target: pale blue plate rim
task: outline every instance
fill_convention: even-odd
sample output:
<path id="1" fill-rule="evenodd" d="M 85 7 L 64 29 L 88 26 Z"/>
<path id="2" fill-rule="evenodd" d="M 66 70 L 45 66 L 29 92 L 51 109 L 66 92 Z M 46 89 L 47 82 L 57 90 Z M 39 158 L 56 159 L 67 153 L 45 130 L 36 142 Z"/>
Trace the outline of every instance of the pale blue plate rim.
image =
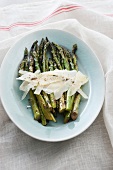
<path id="1" fill-rule="evenodd" d="M 90 120 L 85 126 L 81 128 L 82 129 L 78 131 L 80 132 L 76 132 L 76 134 L 73 133 L 73 134 L 66 136 L 68 137 L 57 139 L 51 138 L 51 139 L 43 137 L 42 138 L 38 137 L 35 135 L 34 135 L 28 131 L 22 128 L 20 124 L 16 122 L 16 121 L 12 115 L 9 111 L 8 106 L 4 99 L 5 99 L 4 92 L 3 93 L 2 89 L 4 85 L 1 83 L 0 84 L 1 97 L 1 101 L 5 110 L 9 117 L 15 124 L 17 127 L 30 136 L 36 139 L 38 139 L 44 141 L 53 142 L 64 141 L 72 138 L 79 135 L 80 134 L 86 130 L 94 121 L 98 115 L 102 107 L 104 101 L 105 89 L 105 84 L 104 73 L 103 69 L 99 60 L 94 53 L 88 46 L 88 45 L 74 35 L 70 33 L 69 32 L 56 29 L 43 29 L 45 30 L 40 30 L 33 32 L 29 34 L 28 34 L 15 43 L 12 47 L 12 48 L 9 49 L 2 63 L 0 73 L 1 77 L 0 75 L 1 82 L 4 78 L 3 74 L 5 67 L 5 63 L 7 62 L 9 54 L 10 54 L 11 50 L 15 47 L 17 43 L 21 41 L 30 35 L 36 32 L 51 31 L 59 31 L 63 33 L 64 32 L 64 33 L 69 34 L 73 36 L 80 41 L 80 42 L 85 44 L 92 52 L 95 56 L 95 58 L 98 62 L 101 72 L 103 87 L 101 88 L 103 88 L 103 92 L 101 98 L 101 100 L 99 106 L 96 111 L 96 112 Z"/>

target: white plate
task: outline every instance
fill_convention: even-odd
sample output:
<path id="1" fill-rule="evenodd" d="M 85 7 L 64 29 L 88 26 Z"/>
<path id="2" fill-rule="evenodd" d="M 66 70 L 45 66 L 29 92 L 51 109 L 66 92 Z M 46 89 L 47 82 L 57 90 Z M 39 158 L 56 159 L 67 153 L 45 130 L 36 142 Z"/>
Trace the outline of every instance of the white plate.
<path id="1" fill-rule="evenodd" d="M 11 119 L 22 131 L 31 136 L 37 139 L 45 141 L 53 141 L 51 142 L 59 141 L 63 141 L 74 137 L 78 135 L 87 129 L 92 123 L 96 118 L 99 113 L 103 103 L 104 99 L 105 85 L 104 74 L 101 65 L 99 61 L 95 55 L 87 45 L 79 39 L 73 35 L 63 31 L 50 29 L 48 30 L 43 30 L 34 32 L 26 36 L 20 40 L 9 50 L 2 63 L 1 70 L 1 87 L 0 85 L 1 93 L 1 99 L 4 107 L 8 115 Z M 83 89 L 85 93 L 89 96 L 88 100 L 82 99 L 80 106 L 78 120 L 70 122 L 66 124 L 63 124 L 63 119 L 59 116 L 57 123 L 49 123 L 49 125 L 45 127 L 33 119 L 33 115 L 31 109 L 26 109 L 28 102 L 27 98 L 23 101 L 21 101 L 22 92 L 19 91 L 19 82 L 16 80 L 18 67 L 23 57 L 23 52 L 25 47 L 30 48 L 32 44 L 36 39 L 40 42 L 41 38 L 45 38 L 47 36 L 51 42 L 52 41 L 64 46 L 71 50 L 73 44 L 77 43 L 78 47 L 77 53 L 79 70 L 88 76 L 89 82 L 85 85 Z"/>

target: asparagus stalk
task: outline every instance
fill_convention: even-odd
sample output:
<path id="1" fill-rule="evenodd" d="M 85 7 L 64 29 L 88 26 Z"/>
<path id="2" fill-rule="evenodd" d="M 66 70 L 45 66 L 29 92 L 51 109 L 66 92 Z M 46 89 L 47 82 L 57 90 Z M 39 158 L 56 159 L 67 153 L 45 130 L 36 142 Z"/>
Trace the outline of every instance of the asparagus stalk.
<path id="1" fill-rule="evenodd" d="M 64 112 L 66 108 L 65 103 L 64 94 L 62 94 L 61 98 L 59 100 L 59 113 L 60 113 Z"/>
<path id="2" fill-rule="evenodd" d="M 73 110 L 72 109 L 73 103 L 73 99 L 74 97 L 69 96 L 67 91 L 66 107 L 66 110 L 69 111 Z M 64 65 L 67 70 L 70 70 L 70 66 L 68 60 L 68 54 L 66 49 L 62 48 L 62 52 L 63 54 L 62 55 L 65 59 Z"/>
<path id="3" fill-rule="evenodd" d="M 30 90 L 29 93 L 30 97 L 30 101 L 32 109 L 34 114 L 34 118 L 35 120 L 39 120 L 40 118 L 40 113 L 39 108 L 38 108 L 36 99 L 34 94 L 32 90 Z"/>
<path id="4" fill-rule="evenodd" d="M 51 93 L 50 96 L 50 101 L 53 108 L 54 110 L 56 107 L 56 101 L 54 95 L 54 93 Z M 52 71 L 54 70 L 53 66 L 53 62 L 54 61 L 50 60 L 49 61 L 50 66 L 49 64 L 49 70 Z"/>
<path id="5" fill-rule="evenodd" d="M 43 70 L 42 68 L 43 72 L 44 72 L 49 70 L 48 59 L 47 55 L 46 57 L 47 47 L 49 46 L 49 42 L 46 36 L 46 39 L 43 51 Z M 49 95 L 48 95 L 44 92 L 43 91 L 43 95 L 45 100 L 48 105 L 48 106 L 50 109 L 51 111 L 53 106 L 53 109 L 56 108 L 56 104 L 55 100 L 54 95 L 53 93 Z M 48 96 L 50 96 L 50 100 L 49 101 L 49 97 Z M 52 66 L 51 64 L 51 68 L 52 70 Z"/>
<path id="6" fill-rule="evenodd" d="M 52 71 L 54 70 L 53 66 L 53 62 L 50 58 L 49 63 L 49 70 Z"/>
<path id="7" fill-rule="evenodd" d="M 67 52 L 60 46 L 57 44 L 53 43 L 59 51 L 60 54 L 63 60 L 64 65 L 64 69 L 65 68 L 68 70 L 70 70 L 70 67 L 67 56 Z M 74 96 L 73 98 L 67 94 L 66 106 L 66 110 L 70 112 L 72 109 L 73 104 L 73 100 Z M 69 117 L 70 114 L 68 113 L 67 112 L 66 117 Z M 62 101 L 62 99 L 59 100 Z"/>
<path id="8" fill-rule="evenodd" d="M 29 49 L 25 48 L 24 55 L 25 68 L 26 72 L 27 71 L 29 70 L 28 61 L 28 50 Z"/>
<path id="9" fill-rule="evenodd" d="M 34 57 L 34 60 L 35 70 L 40 70 L 38 59 L 38 55 L 36 51 L 34 51 L 30 54 Z"/>
<path id="10" fill-rule="evenodd" d="M 52 42 L 52 44 L 50 43 L 52 51 L 51 51 L 53 56 L 53 60 L 56 62 L 58 69 L 62 70 L 61 64 L 60 63 L 58 59 L 57 58 L 56 52 L 54 47 L 53 44 Z"/>
<path id="11" fill-rule="evenodd" d="M 67 112 L 64 119 L 64 123 L 67 123 L 70 119 L 71 113 L 71 109 L 72 111 L 75 96 L 75 93 L 73 96 L 69 96 L 68 93 L 68 91 L 66 97 L 65 95 L 66 99 L 66 108 Z M 70 70 L 73 70 L 74 68 L 74 66 L 71 59 L 70 54 L 68 50 L 63 48 L 66 60 L 67 60 L 67 65 L 69 65 L 71 66 L 67 68 Z M 66 69 L 66 64 L 65 67 Z"/>
<path id="12" fill-rule="evenodd" d="M 34 49 L 37 43 L 38 43 L 37 39 L 36 41 L 34 41 L 31 47 L 30 52 L 34 51 Z"/>
<path id="13" fill-rule="evenodd" d="M 24 53 L 24 57 L 22 61 L 19 66 L 18 71 L 19 72 L 19 70 L 24 70 L 28 71 L 28 62 L 26 62 L 26 59 L 28 61 L 28 50 L 29 49 L 25 48 Z M 19 78 L 21 75 L 22 74 L 18 73 Z"/>
<path id="14" fill-rule="evenodd" d="M 36 95 L 36 96 L 41 108 L 44 115 L 47 120 L 51 120 L 55 122 L 56 122 L 56 120 L 53 115 L 50 111 L 45 102 L 42 96 L 40 95 Z"/>
<path id="15" fill-rule="evenodd" d="M 76 119 L 78 116 L 78 111 L 79 105 L 81 98 L 81 96 L 82 95 L 78 94 L 75 99 L 74 101 L 74 105 L 73 109 L 71 113 L 71 116 L 72 120 L 76 120 Z"/>
<path id="16" fill-rule="evenodd" d="M 42 65 L 43 53 L 44 43 L 44 39 L 43 37 L 39 46 L 39 61 L 40 69 L 42 72 Z"/>
<path id="17" fill-rule="evenodd" d="M 29 70 L 30 72 L 34 72 L 34 57 L 32 56 L 32 52 L 30 52 L 29 63 Z"/>
<path id="18" fill-rule="evenodd" d="M 72 111 L 71 116 L 72 120 L 75 120 L 78 116 L 78 112 L 79 104 L 81 100 L 81 96 L 82 95 L 78 94 L 75 99 L 74 102 L 73 110 Z M 77 49 L 77 44 L 74 44 L 72 50 L 73 58 L 73 62 L 76 70 L 78 71 L 77 58 L 76 53 L 75 53 Z"/>
<path id="19" fill-rule="evenodd" d="M 57 101 L 57 105 L 59 102 L 59 113 L 65 112 L 64 111 L 66 107 L 65 105 L 64 94 L 62 94 L 62 95 L 58 102 Z M 62 67 L 59 60 L 58 60 L 59 59 L 60 59 L 59 57 L 58 59 L 57 58 L 58 61 L 59 62 L 57 63 L 54 63 L 54 69 L 57 69 L 57 66 L 61 71 L 62 69 Z M 59 63 L 59 67 L 58 64 Z M 54 51 L 53 50 L 53 52 L 54 52 Z M 55 56 L 54 55 L 54 57 L 55 57 Z"/>
<path id="20" fill-rule="evenodd" d="M 40 70 L 40 65 L 39 65 L 39 48 L 38 45 L 35 42 L 34 51 L 32 52 L 32 55 L 34 57 L 34 60 L 35 60 L 35 70 Z M 52 107 L 51 105 L 48 97 L 47 94 L 43 91 L 42 94 L 49 108 L 50 108 L 51 111 Z M 44 53 L 45 53 L 46 48 L 44 49 Z M 47 46 L 46 46 L 47 47 Z M 46 55 L 46 54 L 45 54 Z"/>
<path id="21" fill-rule="evenodd" d="M 54 93 L 51 93 L 50 96 L 50 101 L 53 109 L 57 108 L 56 107 L 56 102 L 55 98 Z"/>
<path id="22" fill-rule="evenodd" d="M 37 55 L 35 51 L 34 50 L 36 46 L 38 41 L 36 40 L 32 45 L 30 50 L 29 63 L 29 70 L 30 72 L 34 72 L 35 70 L 39 69 L 39 67 L 37 59 Z"/>
<path id="23" fill-rule="evenodd" d="M 73 119 L 71 120 L 76 120 L 76 119 L 78 116 L 78 112 L 79 104 L 81 99 L 81 95 L 79 93 L 75 98 L 75 93 L 71 98 L 71 100 L 70 100 L 73 104 L 73 108 L 71 112 L 67 113 L 65 117 L 64 122 L 65 123 L 69 121 L 69 116 Z M 69 56 L 69 59 L 72 71 L 74 69 L 78 70 L 77 62 L 76 57 L 77 56 L 73 54 L 73 62 L 72 61 L 71 56 Z M 74 54 L 74 48 L 77 48 L 76 44 L 74 47 L 73 45 L 73 52 Z"/>
<path id="24" fill-rule="evenodd" d="M 50 41 L 49 43 L 47 36 L 45 40 L 46 46 L 47 47 L 46 50 L 46 59 L 45 63 L 46 71 L 49 71 L 49 59 L 47 55 L 47 48 L 50 46 Z"/>
<path id="25" fill-rule="evenodd" d="M 66 50 L 67 52 L 68 61 L 70 65 L 71 70 L 75 70 L 76 68 L 72 60 L 72 56 L 70 52 L 71 51 Z"/>
<path id="26" fill-rule="evenodd" d="M 43 97 L 42 97 L 41 93 L 40 95 L 36 95 L 37 98 L 41 108 L 42 112 L 44 115 L 46 119 L 56 121 L 54 117 L 51 112 L 50 112 L 52 107 L 50 103 L 49 99 L 46 93 L 45 92 L 41 92 L 43 93 Z M 40 66 L 38 62 L 38 59 L 39 55 L 35 56 L 37 57 L 37 61 L 39 69 L 40 71 Z M 44 65 L 42 71 L 44 69 L 45 71 Z M 44 48 L 44 54 L 45 52 L 46 48 L 45 50 Z M 42 55 L 45 57 L 45 54 Z M 39 53 L 38 50 L 37 53 Z M 41 118 L 43 117 L 42 115 Z M 44 99 L 42 98 L 44 97 Z"/>
<path id="27" fill-rule="evenodd" d="M 73 107 L 73 103 L 75 95 L 71 96 L 68 95 L 68 91 L 67 93 L 66 106 L 66 110 L 69 111 L 71 111 Z"/>
<path id="28" fill-rule="evenodd" d="M 34 119 L 39 120 L 40 116 L 40 112 L 37 104 L 36 98 L 32 90 L 30 89 L 29 93 L 31 105 L 33 112 L 34 115 Z M 29 65 L 29 70 L 30 72 L 34 72 L 34 56 L 33 58 L 32 53 L 34 46 L 34 42 L 31 48 L 30 54 Z"/>
<path id="29" fill-rule="evenodd" d="M 52 106 L 49 99 L 48 95 L 43 91 L 42 90 L 42 94 L 44 99 L 47 104 L 47 105 L 50 110 L 51 112 L 52 110 Z"/>
<path id="30" fill-rule="evenodd" d="M 41 115 L 42 113 L 43 115 L 42 114 L 41 117 L 42 123 L 44 121 L 45 123 L 44 116 L 45 116 L 46 119 L 55 121 L 55 120 L 51 113 L 50 114 L 50 110 L 48 108 L 46 103 L 43 98 L 41 94 L 40 95 L 36 95 L 39 105 L 40 103 L 40 107 L 42 111 Z M 34 67 L 33 69 L 34 65 L 33 62 L 35 57 L 36 58 L 38 57 L 35 55 L 30 55 L 30 65 L 29 63 L 30 66 L 29 71 L 32 71 L 33 73 Z M 30 53 L 33 54 L 34 51 L 33 51 L 35 47 L 36 43 L 35 42 L 32 46 Z M 36 60 L 37 62 L 39 61 L 37 60 Z M 38 66 L 39 68 L 39 63 Z"/>
<path id="31" fill-rule="evenodd" d="M 60 45 L 53 43 L 55 47 L 56 45 L 57 50 L 58 49 L 61 56 L 64 62 L 64 65 L 67 70 L 70 70 L 70 67 L 68 62 L 67 57 L 65 57 L 63 49 Z M 62 68 L 61 67 L 61 69 L 62 69 Z"/>
<path id="32" fill-rule="evenodd" d="M 39 51 L 40 53 L 38 43 L 35 43 L 33 54 L 33 55 L 35 62 L 35 70 L 40 70 L 41 71 L 39 63 L 40 57 Z M 43 126 L 47 125 L 47 122 L 42 110 L 40 106 L 39 107 L 40 114 L 41 120 L 41 122 Z"/>
<path id="33" fill-rule="evenodd" d="M 46 57 L 47 47 L 49 46 L 49 42 L 46 42 L 44 46 L 43 53 L 43 70 L 42 68 L 43 72 L 48 71 L 48 58 Z"/>
<path id="34" fill-rule="evenodd" d="M 74 64 L 76 70 L 78 71 L 77 61 L 77 57 L 75 53 L 77 49 L 77 44 L 74 44 L 72 50 L 72 61 Z"/>
<path id="35" fill-rule="evenodd" d="M 34 119 L 39 120 L 40 118 L 40 114 L 37 104 L 35 96 L 32 91 L 31 89 L 30 92 L 29 91 L 31 105 L 33 112 L 34 115 Z M 24 70 L 28 71 L 29 67 L 28 69 L 28 52 L 27 48 L 25 48 L 24 53 L 24 59 L 22 60 L 22 64 L 24 61 Z M 21 69 L 21 68 L 22 67 L 18 68 Z"/>
<path id="36" fill-rule="evenodd" d="M 68 122 L 70 119 L 71 111 L 67 112 L 66 113 L 64 119 L 64 123 L 68 123 Z"/>
<path id="37" fill-rule="evenodd" d="M 40 114 L 42 125 L 45 126 L 47 125 L 47 122 L 45 117 L 40 106 L 39 105 Z"/>
<path id="38" fill-rule="evenodd" d="M 66 103 L 66 110 L 67 110 L 66 114 L 65 114 L 64 123 L 67 123 L 70 120 L 70 117 L 72 112 L 71 111 L 73 107 L 74 99 L 75 98 L 75 94 L 73 96 L 68 96 L 68 94 L 67 94 L 67 103 Z M 68 92 L 67 92 L 68 93 Z M 68 109 L 67 109 L 68 108 Z"/>

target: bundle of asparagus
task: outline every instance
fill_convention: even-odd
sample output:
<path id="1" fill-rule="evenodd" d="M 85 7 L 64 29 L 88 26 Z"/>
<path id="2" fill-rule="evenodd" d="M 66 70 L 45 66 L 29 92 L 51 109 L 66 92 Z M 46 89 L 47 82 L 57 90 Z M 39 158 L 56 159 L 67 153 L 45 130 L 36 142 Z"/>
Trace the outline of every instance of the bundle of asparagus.
<path id="1" fill-rule="evenodd" d="M 29 52 L 27 48 L 25 48 L 24 52 L 24 56 L 22 61 L 20 65 L 19 66 L 18 72 L 18 76 L 22 76 L 19 72 L 21 70 L 32 72 L 35 72 L 36 70 L 40 70 L 40 72 L 52 71 L 56 69 L 63 70 L 63 69 L 72 70 L 78 70 L 76 53 L 77 47 L 75 43 L 72 48 L 72 52 L 71 52 L 67 49 L 55 43 L 49 41 L 47 37 L 44 39 L 43 37 L 40 43 L 39 45 L 37 40 L 32 45 L 30 50 Z M 29 93 L 30 101 L 32 109 L 34 115 L 34 119 L 42 123 L 42 125 L 47 125 L 48 120 L 50 120 L 56 122 L 55 116 L 56 117 L 58 113 L 62 114 L 64 117 L 64 123 L 66 123 L 71 120 L 75 120 L 77 118 L 79 105 L 81 98 L 81 94 L 77 93 L 72 96 L 68 96 L 68 91 L 63 93 L 60 99 L 56 100 L 55 99 L 54 93 L 48 94 L 46 94 L 43 90 L 39 95 L 35 94 L 34 94 L 33 90 L 30 90 Z M 49 58 L 47 55 L 48 50 L 49 52 Z"/>

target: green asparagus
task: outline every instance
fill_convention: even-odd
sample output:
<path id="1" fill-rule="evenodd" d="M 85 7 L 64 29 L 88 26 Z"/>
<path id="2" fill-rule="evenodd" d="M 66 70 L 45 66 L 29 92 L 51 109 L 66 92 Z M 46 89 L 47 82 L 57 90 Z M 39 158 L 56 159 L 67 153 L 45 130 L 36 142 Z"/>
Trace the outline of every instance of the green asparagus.
<path id="1" fill-rule="evenodd" d="M 27 48 L 25 48 L 24 53 L 24 57 L 20 65 L 18 70 L 25 70 L 31 72 L 35 72 L 36 70 L 40 70 L 40 72 L 52 71 L 56 69 L 63 70 L 63 69 L 72 70 L 77 70 L 78 72 L 77 57 L 76 52 L 77 48 L 77 44 L 74 44 L 72 48 L 72 52 L 71 53 L 68 49 L 61 46 L 53 42 L 52 43 L 48 40 L 47 36 L 46 39 L 42 38 L 40 43 L 38 46 L 38 42 L 37 40 L 33 43 L 29 52 L 28 52 Z M 64 123 L 68 123 L 70 119 L 74 120 L 78 117 L 78 113 L 79 105 L 81 100 L 81 96 L 79 93 L 72 96 L 69 96 L 68 91 L 62 94 L 61 98 L 57 100 L 55 100 L 55 98 L 54 93 L 48 94 L 46 94 L 43 90 L 40 95 L 35 95 L 32 89 L 29 92 L 31 106 L 33 111 L 34 117 L 34 119 L 40 121 L 41 118 L 41 122 L 44 127 L 47 123 L 47 120 L 51 120 L 55 122 L 56 122 L 55 115 L 55 110 L 58 110 L 59 114 L 63 112 L 64 116 Z M 48 59 L 47 53 L 48 55 L 48 50 L 51 50 L 50 55 Z M 21 76 L 19 72 L 18 74 L 20 76 Z"/>
<path id="2" fill-rule="evenodd" d="M 54 93 L 51 93 L 50 96 L 51 106 L 52 104 L 53 109 L 57 108 L 56 107 L 56 101 L 54 95 Z M 53 61 L 51 60 L 49 60 L 49 70 L 52 71 L 54 70 Z"/>
<path id="3" fill-rule="evenodd" d="M 66 107 L 65 104 L 64 94 L 62 94 L 62 95 L 58 102 L 57 101 L 57 106 L 59 103 L 59 113 L 60 113 L 64 112 Z M 54 69 L 58 69 L 58 67 L 61 71 L 62 69 L 62 67 L 60 61 L 60 55 L 57 60 L 57 63 L 54 62 Z M 56 53 L 55 49 L 53 47 L 52 51 L 53 49 L 53 53 Z M 58 53 L 57 54 L 58 56 Z M 56 60 L 55 59 L 55 61 L 56 61 Z"/>
<path id="4" fill-rule="evenodd" d="M 52 107 L 49 100 L 48 95 L 44 92 L 42 90 L 43 97 L 42 96 L 41 94 L 37 95 L 36 96 L 38 100 L 38 101 L 40 104 L 40 106 L 42 110 L 42 114 L 44 114 L 45 118 L 49 120 L 49 119 L 55 121 L 56 121 L 53 115 L 51 115 L 53 114 L 49 112 L 52 110 Z M 32 55 L 35 59 L 36 58 L 37 63 L 38 67 L 39 71 L 40 69 L 40 67 L 38 62 L 39 60 L 38 55 Z M 46 51 L 47 45 L 43 51 L 44 54 L 42 54 L 44 58 L 46 54 Z M 33 51 L 33 54 L 35 53 L 36 54 L 39 52 L 37 51 L 38 52 L 34 51 Z M 42 70 L 45 71 L 46 71 L 44 67 L 44 65 Z M 46 105 L 46 110 L 44 109 L 45 107 Z M 39 101 L 40 99 L 41 101 L 42 102 Z M 50 115 L 50 117 L 47 116 Z M 36 50 L 36 48 L 34 49 Z M 36 46 L 36 43 L 35 44 Z M 43 98 L 44 97 L 44 100 Z"/>
<path id="5" fill-rule="evenodd" d="M 30 90 L 29 93 L 30 97 L 30 101 L 32 109 L 34 114 L 34 118 L 35 120 L 39 120 L 40 118 L 40 112 L 38 108 L 35 96 L 32 90 Z"/>
<path id="6" fill-rule="evenodd" d="M 40 106 L 39 107 L 40 115 L 42 124 L 43 126 L 47 125 L 47 122 L 45 117 Z"/>
<path id="7" fill-rule="evenodd" d="M 24 70 L 28 71 L 28 50 L 29 49 L 25 48 L 24 53 L 24 57 L 22 61 L 19 66 L 18 71 L 18 75 L 20 78 L 21 74 L 19 72 L 19 70 Z"/>
<path id="8" fill-rule="evenodd" d="M 56 52 L 54 47 L 52 43 L 50 43 L 52 51 L 51 51 L 53 56 L 53 60 L 56 62 L 58 69 L 62 70 L 61 64 L 60 63 L 58 59 L 57 58 Z"/>
<path id="9" fill-rule="evenodd" d="M 76 70 L 78 71 L 77 61 L 77 57 L 75 53 L 77 49 L 77 44 L 74 44 L 72 50 L 72 60 L 74 64 Z"/>
<path id="10" fill-rule="evenodd" d="M 78 111 L 79 105 L 81 99 L 81 95 L 79 93 L 75 98 L 74 102 L 74 106 L 72 112 L 71 111 L 71 116 L 72 120 L 76 120 L 76 119 L 78 115 Z"/>
<path id="11" fill-rule="evenodd" d="M 55 122 L 56 122 L 56 120 L 53 115 L 50 111 L 45 102 L 42 96 L 40 95 L 36 95 L 36 96 L 41 108 L 44 115 L 47 120 L 51 120 Z"/>

